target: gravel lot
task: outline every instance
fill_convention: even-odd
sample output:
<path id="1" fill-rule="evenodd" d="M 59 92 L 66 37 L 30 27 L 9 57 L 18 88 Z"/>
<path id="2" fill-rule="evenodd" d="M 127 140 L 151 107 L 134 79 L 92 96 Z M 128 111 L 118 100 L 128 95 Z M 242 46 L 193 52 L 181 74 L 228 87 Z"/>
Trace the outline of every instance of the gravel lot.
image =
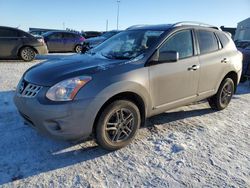
<path id="1" fill-rule="evenodd" d="M 46 56 L 42 56 L 32 63 L 26 63 L 19 61 L 0 62 L 0 182 L 0 187 L 129 187 L 250 187 L 250 88 L 249 83 L 241 84 L 229 107 L 223 111 L 217 112 L 211 110 L 206 102 L 202 102 L 183 107 L 151 118 L 147 121 L 147 127 L 140 129 L 139 133 L 134 142 L 127 147 L 115 152 L 108 152 L 98 147 L 91 141 L 75 145 L 46 138 L 24 124 L 17 112 L 12 100 L 15 88 L 23 72 L 31 66 L 48 59 L 54 59 L 66 56 L 66 54 L 53 54 Z"/>

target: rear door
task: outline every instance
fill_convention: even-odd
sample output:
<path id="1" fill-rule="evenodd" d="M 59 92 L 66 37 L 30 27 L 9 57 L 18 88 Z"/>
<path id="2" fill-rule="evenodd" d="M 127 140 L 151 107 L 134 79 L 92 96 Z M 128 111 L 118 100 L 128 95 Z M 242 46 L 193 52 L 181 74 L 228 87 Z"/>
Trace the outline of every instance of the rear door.
<path id="1" fill-rule="evenodd" d="M 223 52 L 221 45 L 214 32 L 213 31 L 203 30 L 197 30 L 197 36 L 199 45 L 199 49 L 200 55 L 199 54 L 200 68 L 200 76 L 198 92 L 201 98 L 202 97 L 206 97 L 214 93 L 219 81 L 220 81 L 221 77 L 221 75 L 224 75 L 224 69 L 226 65 L 227 67 L 226 63 L 230 60 L 225 56 L 224 50 Z"/>
<path id="2" fill-rule="evenodd" d="M 195 56 L 194 43 L 194 39 L 193 30 L 186 30 L 178 31 L 168 38 L 166 42 L 160 47 L 159 51 L 175 51 L 179 53 L 179 60 L 176 62 L 168 62 L 150 66 L 149 68 L 150 82 L 150 91 L 153 103 L 154 108 L 159 110 L 164 109 L 169 109 L 176 106 L 195 101 L 197 94 L 198 85 L 199 77 L 199 63 L 198 56 Z"/>
<path id="3" fill-rule="evenodd" d="M 77 42 L 78 38 L 76 37 L 78 36 L 72 33 L 63 33 L 64 47 L 63 51 L 73 51 Z"/>
<path id="4" fill-rule="evenodd" d="M 19 35 L 19 33 L 18 31 L 14 29 L 4 28 L 0 28 L 0 57 L 3 58 L 13 57 L 17 56 L 18 49 L 22 44 L 22 39 Z"/>
<path id="5" fill-rule="evenodd" d="M 47 36 L 46 39 L 46 43 L 48 48 L 50 52 L 59 52 L 64 51 L 64 47 L 63 34 L 60 32 L 57 32 L 53 33 Z"/>

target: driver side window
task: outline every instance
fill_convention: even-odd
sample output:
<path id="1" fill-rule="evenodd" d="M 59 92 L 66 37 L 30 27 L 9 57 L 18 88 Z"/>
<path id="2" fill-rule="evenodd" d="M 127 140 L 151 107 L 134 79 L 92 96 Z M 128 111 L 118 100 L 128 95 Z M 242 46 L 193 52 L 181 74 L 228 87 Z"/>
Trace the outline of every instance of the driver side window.
<path id="1" fill-rule="evenodd" d="M 181 59 L 193 56 L 194 52 L 193 45 L 192 33 L 191 30 L 185 30 L 176 33 L 169 38 L 163 45 L 160 49 L 160 52 L 169 51 L 175 51 L 179 53 L 179 59 Z"/>

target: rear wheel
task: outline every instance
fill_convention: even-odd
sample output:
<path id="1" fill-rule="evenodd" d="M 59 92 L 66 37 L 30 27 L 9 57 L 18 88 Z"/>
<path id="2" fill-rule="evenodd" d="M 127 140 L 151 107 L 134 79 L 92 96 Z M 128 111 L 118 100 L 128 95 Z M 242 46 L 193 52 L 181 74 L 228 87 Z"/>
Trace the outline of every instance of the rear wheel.
<path id="1" fill-rule="evenodd" d="M 21 59 L 28 62 L 29 61 L 31 61 L 35 59 L 36 54 L 35 50 L 30 47 L 25 47 L 20 50 L 20 55 Z"/>
<path id="2" fill-rule="evenodd" d="M 75 50 L 76 53 L 81 53 L 82 49 L 82 45 L 76 45 Z"/>
<path id="3" fill-rule="evenodd" d="M 125 100 L 119 100 L 112 103 L 105 108 L 101 115 L 97 124 L 96 133 L 96 139 L 98 144 L 104 148 L 108 150 L 116 150 L 121 148 L 129 144 L 134 138 L 140 125 L 141 121 L 140 113 L 138 107 L 133 103 L 129 101 Z"/>
<path id="4" fill-rule="evenodd" d="M 210 105 L 212 109 L 218 110 L 222 110 L 227 107 L 230 102 L 234 92 L 234 83 L 232 79 L 231 78 L 227 78 L 223 80 L 216 94 L 212 97 L 208 99 L 209 105 Z"/>

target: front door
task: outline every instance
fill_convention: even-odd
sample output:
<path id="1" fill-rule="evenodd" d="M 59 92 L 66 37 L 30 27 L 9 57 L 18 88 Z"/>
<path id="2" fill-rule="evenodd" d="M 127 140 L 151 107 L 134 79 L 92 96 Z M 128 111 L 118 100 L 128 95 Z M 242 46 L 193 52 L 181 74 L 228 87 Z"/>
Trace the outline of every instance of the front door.
<path id="1" fill-rule="evenodd" d="M 194 49 L 193 32 L 190 30 L 183 30 L 177 32 L 170 36 L 164 44 L 160 47 L 159 52 L 164 51 L 175 51 L 179 53 L 179 60 L 176 62 L 161 62 L 160 64 L 149 66 L 150 84 L 150 91 L 153 103 L 153 107 L 156 109 L 169 109 L 178 105 L 182 105 L 186 103 L 195 101 L 197 97 L 197 93 L 199 78 L 199 60 L 197 56 L 194 56 Z"/>

